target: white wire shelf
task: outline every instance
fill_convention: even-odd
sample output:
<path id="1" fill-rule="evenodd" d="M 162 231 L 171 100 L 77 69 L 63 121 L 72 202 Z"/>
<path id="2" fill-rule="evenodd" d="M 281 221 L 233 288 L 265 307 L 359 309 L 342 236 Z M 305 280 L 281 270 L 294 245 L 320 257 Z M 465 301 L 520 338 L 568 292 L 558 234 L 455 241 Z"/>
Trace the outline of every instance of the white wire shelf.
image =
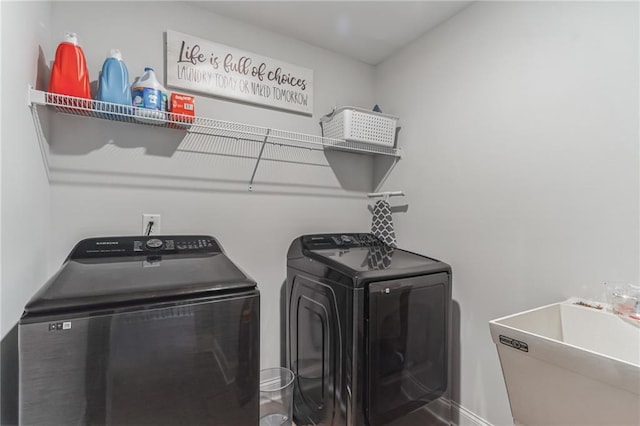
<path id="1" fill-rule="evenodd" d="M 88 99 L 50 93 L 29 88 L 29 106 L 41 105 L 53 107 L 58 112 L 79 116 L 149 126 L 177 129 L 201 137 L 220 137 L 243 141 L 261 142 L 262 146 L 249 183 L 249 190 L 251 190 L 257 169 L 266 144 L 314 150 L 323 150 L 328 149 L 382 156 L 392 159 L 394 164 L 401 158 L 401 150 L 397 148 L 356 142 L 257 126 L 241 123 L 225 121 L 204 117 L 183 115 Z"/>

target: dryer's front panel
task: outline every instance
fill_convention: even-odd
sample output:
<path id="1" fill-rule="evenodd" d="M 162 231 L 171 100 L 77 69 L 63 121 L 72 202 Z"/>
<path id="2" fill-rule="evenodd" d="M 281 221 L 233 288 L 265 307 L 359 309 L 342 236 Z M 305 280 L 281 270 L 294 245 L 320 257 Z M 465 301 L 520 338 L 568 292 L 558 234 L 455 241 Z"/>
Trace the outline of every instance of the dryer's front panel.
<path id="1" fill-rule="evenodd" d="M 368 353 L 365 383 L 366 391 L 366 413 L 369 425 L 382 425 L 412 411 L 442 395 L 447 386 L 447 333 L 450 301 L 449 274 L 439 273 L 430 275 L 372 283 L 368 286 L 368 316 L 366 328 L 366 344 Z"/>

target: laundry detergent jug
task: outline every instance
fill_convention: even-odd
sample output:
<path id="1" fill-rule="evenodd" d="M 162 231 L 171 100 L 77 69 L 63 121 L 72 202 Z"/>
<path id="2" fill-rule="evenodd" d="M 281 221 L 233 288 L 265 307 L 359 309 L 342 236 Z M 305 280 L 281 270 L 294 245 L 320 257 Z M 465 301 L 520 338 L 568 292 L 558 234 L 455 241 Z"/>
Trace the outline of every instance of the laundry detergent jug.
<path id="1" fill-rule="evenodd" d="M 132 102 L 131 87 L 129 83 L 129 76 L 127 68 L 123 61 L 121 52 L 117 49 L 112 49 L 106 60 L 104 61 L 98 82 L 98 87 L 97 100 L 103 102 L 107 102 L 111 104 L 99 103 L 99 109 L 109 111 L 116 113 L 107 115 L 107 118 L 114 119 L 125 119 L 119 114 L 132 115 Z"/>
<path id="2" fill-rule="evenodd" d="M 133 104 L 136 108 L 135 115 L 139 121 L 160 124 L 159 120 L 163 120 L 166 107 L 166 90 L 158 81 L 152 68 L 147 67 L 144 72 L 135 82 L 132 88 Z"/>
<path id="3" fill-rule="evenodd" d="M 53 94 L 58 94 L 82 98 L 91 99 L 90 82 L 89 75 L 84 54 L 78 43 L 77 35 L 74 33 L 67 33 L 64 41 L 59 44 L 57 48 L 51 74 L 48 91 Z M 84 107 L 90 107 L 92 102 L 64 100 L 51 96 L 50 99 L 57 103 L 72 104 Z"/>

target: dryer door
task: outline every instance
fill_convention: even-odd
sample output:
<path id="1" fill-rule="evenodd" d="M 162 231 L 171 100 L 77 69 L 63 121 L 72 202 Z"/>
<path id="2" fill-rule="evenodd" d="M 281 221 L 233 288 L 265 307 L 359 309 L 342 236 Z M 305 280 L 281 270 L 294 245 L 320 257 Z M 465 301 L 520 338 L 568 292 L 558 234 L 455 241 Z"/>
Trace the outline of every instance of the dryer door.
<path id="1" fill-rule="evenodd" d="M 337 360 L 340 356 L 336 303 L 335 295 L 330 287 L 298 275 L 293 280 L 290 309 L 290 332 L 291 340 L 290 351 L 291 367 L 297 377 L 294 389 L 294 418 L 297 424 L 332 424 L 335 406 L 335 390 L 339 388 L 337 366 Z"/>
<path id="2" fill-rule="evenodd" d="M 418 277 L 371 283 L 368 289 L 368 304 L 367 347 L 368 351 L 366 387 L 366 412 L 369 425 L 379 425 L 387 423 L 441 396 L 447 388 L 447 335 L 450 300 L 449 276 L 446 272 Z"/>

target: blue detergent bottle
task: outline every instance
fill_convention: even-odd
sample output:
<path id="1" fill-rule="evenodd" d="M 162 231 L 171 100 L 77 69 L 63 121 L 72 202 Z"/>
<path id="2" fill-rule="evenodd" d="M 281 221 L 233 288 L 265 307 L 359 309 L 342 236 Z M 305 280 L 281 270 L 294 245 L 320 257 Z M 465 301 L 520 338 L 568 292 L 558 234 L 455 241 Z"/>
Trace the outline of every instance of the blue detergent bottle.
<path id="1" fill-rule="evenodd" d="M 102 108 L 110 111 L 122 113 L 130 115 L 132 112 L 131 105 L 132 107 L 131 87 L 129 83 L 129 76 L 127 68 L 122 59 L 121 52 L 117 49 L 112 49 L 109 55 L 103 64 L 102 70 L 100 74 L 98 86 L 97 100 L 100 101 L 118 104 L 127 106 L 123 108 L 118 107 Z"/>

